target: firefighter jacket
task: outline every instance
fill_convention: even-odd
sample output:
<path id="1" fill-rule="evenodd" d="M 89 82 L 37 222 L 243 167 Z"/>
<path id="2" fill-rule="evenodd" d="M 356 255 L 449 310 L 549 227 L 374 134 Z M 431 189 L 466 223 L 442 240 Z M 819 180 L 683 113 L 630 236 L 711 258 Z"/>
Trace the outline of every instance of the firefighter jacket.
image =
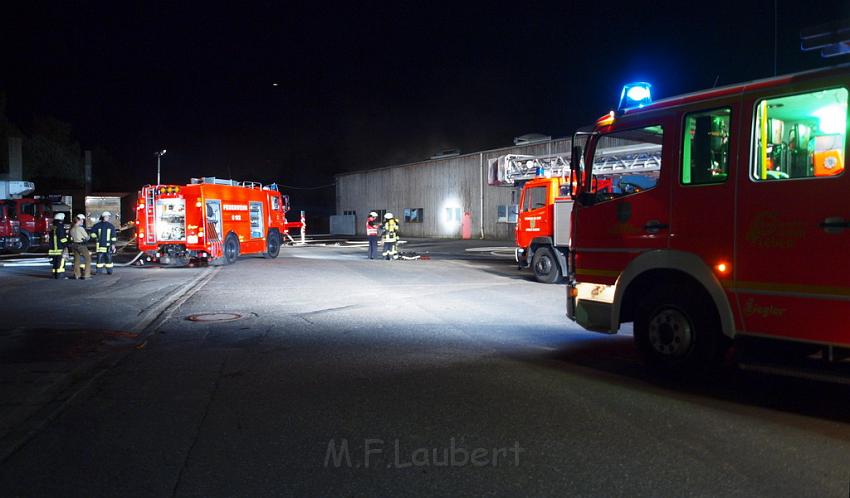
<path id="1" fill-rule="evenodd" d="M 377 220 L 369 218 L 366 222 L 366 236 L 378 236 L 378 230 L 380 227 L 380 223 L 377 222 Z"/>
<path id="2" fill-rule="evenodd" d="M 384 222 L 384 227 L 385 231 L 383 240 L 386 242 L 396 242 L 398 239 L 398 222 L 393 218 Z"/>
<path id="3" fill-rule="evenodd" d="M 49 235 L 48 248 L 49 246 L 48 255 L 51 256 L 57 256 L 61 255 L 68 242 L 68 238 L 65 229 L 64 225 L 61 221 L 54 224 Z"/>
<path id="4" fill-rule="evenodd" d="M 96 242 L 96 252 L 108 252 L 111 246 L 114 245 L 117 240 L 117 234 L 114 225 L 107 221 L 100 221 L 91 228 L 91 236 Z"/>

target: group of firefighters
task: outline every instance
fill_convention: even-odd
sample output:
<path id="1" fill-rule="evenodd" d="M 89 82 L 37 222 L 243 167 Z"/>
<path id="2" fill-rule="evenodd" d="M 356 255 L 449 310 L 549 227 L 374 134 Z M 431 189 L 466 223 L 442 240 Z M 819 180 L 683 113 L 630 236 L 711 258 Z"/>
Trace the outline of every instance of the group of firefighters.
<path id="1" fill-rule="evenodd" d="M 58 213 L 54 215 L 53 225 L 50 233 L 48 254 L 51 258 L 53 279 L 65 278 L 65 260 L 64 253 L 66 249 L 73 257 L 73 267 L 74 279 L 85 280 L 101 271 L 106 271 L 110 276 L 113 272 L 113 254 L 116 250 L 117 231 L 114 225 L 110 222 L 111 212 L 105 211 L 101 214 L 100 221 L 87 230 L 85 226 L 85 214 L 78 214 L 73 225 L 67 233 L 65 227 L 65 213 Z M 95 243 L 96 258 L 95 269 L 92 271 L 92 256 L 87 245 L 93 239 Z"/>
<path id="2" fill-rule="evenodd" d="M 384 223 L 380 224 L 378 212 L 370 212 L 366 222 L 366 232 L 369 245 L 369 259 L 374 259 L 377 255 L 377 246 L 379 231 L 383 228 L 383 246 L 384 250 L 382 254 L 386 260 L 391 260 L 399 259 L 398 243 L 399 237 L 398 231 L 399 225 L 393 214 L 388 211 L 384 216 Z"/>

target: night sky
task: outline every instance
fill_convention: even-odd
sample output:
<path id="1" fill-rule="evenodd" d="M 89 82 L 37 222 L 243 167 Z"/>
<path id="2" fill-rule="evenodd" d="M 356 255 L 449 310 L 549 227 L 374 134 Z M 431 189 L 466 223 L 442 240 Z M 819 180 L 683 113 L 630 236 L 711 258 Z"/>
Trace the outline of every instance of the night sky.
<path id="1" fill-rule="evenodd" d="M 635 80 L 652 81 L 656 98 L 773 75 L 774 0 L 702 2 L 426 2 L 262 2 L 245 6 L 204 3 L 165 3 L 25 2 L 30 6 L 3 7 L 4 58 L 0 89 L 7 94 L 9 118 L 23 127 L 36 116 L 50 115 L 70 123 L 83 148 L 105 147 L 124 168 L 119 172 L 94 171 L 111 190 L 133 190 L 155 179 L 154 151 L 164 147 L 163 181 L 182 184 L 191 176 L 211 175 L 317 187 L 332 182 L 334 173 L 423 159 L 440 150 L 458 147 L 463 153 L 512 144 L 512 137 L 533 131 L 563 137 L 616 105 L 622 83 Z M 799 51 L 799 28 L 850 16 L 850 1 L 791 2 L 778 1 L 778 69 L 780 73 L 850 61 L 848 56 L 830 59 Z"/>

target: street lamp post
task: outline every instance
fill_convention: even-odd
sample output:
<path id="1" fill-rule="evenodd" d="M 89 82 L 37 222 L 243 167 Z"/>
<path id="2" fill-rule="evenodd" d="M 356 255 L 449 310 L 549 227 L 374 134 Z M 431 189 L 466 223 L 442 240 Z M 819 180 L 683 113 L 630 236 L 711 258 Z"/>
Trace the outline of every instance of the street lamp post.
<path id="1" fill-rule="evenodd" d="M 166 153 L 166 149 L 162 149 L 161 151 L 158 151 L 154 153 L 157 159 L 157 184 L 158 186 L 161 182 L 160 176 L 161 166 L 161 156 L 165 155 Z"/>

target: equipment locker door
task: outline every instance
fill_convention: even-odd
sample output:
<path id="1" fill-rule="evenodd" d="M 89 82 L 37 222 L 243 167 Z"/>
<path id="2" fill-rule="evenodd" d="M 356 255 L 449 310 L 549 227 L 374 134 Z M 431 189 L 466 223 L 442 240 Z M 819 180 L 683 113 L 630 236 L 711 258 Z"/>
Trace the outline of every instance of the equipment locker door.
<path id="1" fill-rule="evenodd" d="M 206 219 L 214 228 L 216 232 L 215 240 L 223 241 L 222 222 L 222 218 L 221 201 L 213 199 L 206 199 Z"/>
<path id="2" fill-rule="evenodd" d="M 746 333 L 845 345 L 850 344 L 850 329 L 846 326 L 850 312 L 850 203 L 850 174 L 844 170 L 843 160 L 846 156 L 847 88 L 834 87 L 824 90 L 803 90 L 791 95 L 765 97 L 750 100 L 746 123 L 751 124 L 752 144 L 740 154 L 748 160 L 748 174 L 740 176 L 736 233 L 735 288 L 738 295 L 744 329 Z M 837 159 L 828 175 L 818 176 L 817 157 L 830 154 Z M 807 143 L 794 143 L 793 139 L 805 132 L 812 133 Z M 830 150 L 818 150 L 822 143 Z M 799 165 L 795 155 L 805 164 Z"/>

